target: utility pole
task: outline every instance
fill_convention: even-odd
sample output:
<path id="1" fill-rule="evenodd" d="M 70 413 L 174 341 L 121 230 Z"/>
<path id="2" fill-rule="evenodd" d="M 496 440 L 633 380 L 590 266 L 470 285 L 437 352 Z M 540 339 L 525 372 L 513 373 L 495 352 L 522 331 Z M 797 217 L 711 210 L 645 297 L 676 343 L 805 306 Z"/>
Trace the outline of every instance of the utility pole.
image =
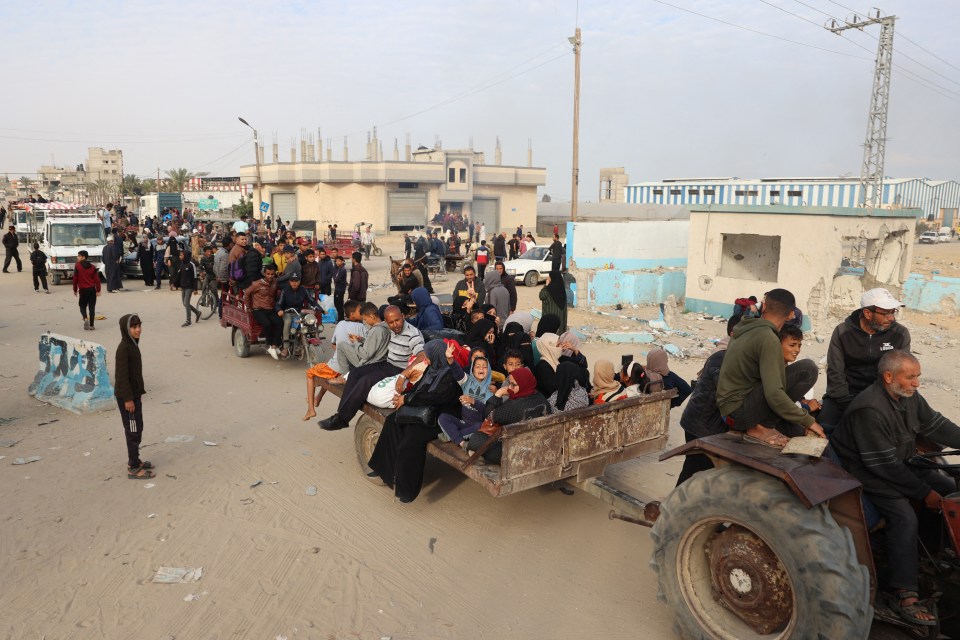
<path id="1" fill-rule="evenodd" d="M 257 130 L 250 125 L 244 118 L 238 117 L 240 122 L 252 129 L 255 148 L 256 174 L 256 203 L 254 208 L 253 215 L 258 218 L 261 223 L 263 220 L 263 213 L 260 209 L 260 205 L 262 194 L 260 159 L 260 154 L 258 136 Z"/>
<path id="2" fill-rule="evenodd" d="M 581 29 L 577 27 L 574 36 L 567 39 L 572 44 L 575 57 L 574 100 L 573 131 L 572 185 L 571 220 L 575 222 L 577 218 L 579 169 L 578 165 L 579 151 L 579 113 L 580 91 L 580 65 L 582 41 L 581 36 Z"/>
<path id="3" fill-rule="evenodd" d="M 890 86 L 892 67 L 894 28 L 896 16 L 881 16 L 879 9 L 874 17 L 861 19 L 855 14 L 843 26 L 838 26 L 835 20 L 824 26 L 835 35 L 849 29 L 862 29 L 868 25 L 881 24 L 881 32 L 878 43 L 871 103 L 865 140 L 861 180 L 860 206 L 871 209 L 879 207 L 882 203 L 883 175 Z"/>

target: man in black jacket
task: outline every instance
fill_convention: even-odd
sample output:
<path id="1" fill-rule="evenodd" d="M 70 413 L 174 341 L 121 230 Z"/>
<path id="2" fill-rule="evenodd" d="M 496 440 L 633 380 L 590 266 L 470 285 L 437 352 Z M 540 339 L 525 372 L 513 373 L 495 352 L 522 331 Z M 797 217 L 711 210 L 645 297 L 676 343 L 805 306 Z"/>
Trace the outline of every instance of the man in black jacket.
<path id="1" fill-rule="evenodd" d="M 368 288 L 368 272 L 362 265 L 362 255 L 358 250 L 352 253 L 352 266 L 349 286 L 348 291 L 348 299 L 365 302 Z"/>
<path id="2" fill-rule="evenodd" d="M 829 431 L 839 423 L 844 411 L 858 394 L 876 381 L 878 376 L 877 365 L 882 355 L 893 350 L 910 351 L 911 341 L 909 330 L 896 322 L 896 315 L 902 304 L 885 289 L 878 288 L 865 291 L 861 298 L 861 308 L 855 311 L 842 323 L 836 327 L 832 335 L 827 355 L 827 386 L 818 420 Z"/>
<path id="3" fill-rule="evenodd" d="M 123 424 L 128 455 L 128 479 L 145 479 L 154 477 L 153 469 L 154 465 L 148 461 L 140 460 L 139 449 L 142 437 L 143 421 L 141 399 L 145 392 L 142 370 L 141 352 L 138 345 L 142 329 L 140 317 L 136 314 L 128 314 L 120 317 L 121 341 L 117 348 L 115 356 L 115 395 Z"/>
<path id="4" fill-rule="evenodd" d="M 245 252 L 242 259 L 242 265 L 244 273 L 244 278 L 238 283 L 239 289 L 245 289 L 262 276 L 263 260 L 262 246 L 258 243 L 254 243 L 253 246 L 244 246 Z"/>
<path id="5" fill-rule="evenodd" d="M 324 247 L 317 250 L 319 270 L 319 293 L 325 295 L 331 295 L 331 284 L 335 268 L 334 259 L 327 256 Z"/>
<path id="6" fill-rule="evenodd" d="M 22 264 L 18 250 L 19 240 L 16 233 L 15 226 L 11 225 L 9 228 L 8 233 L 4 235 L 2 241 L 5 251 L 5 258 L 2 271 L 7 274 L 11 260 L 15 260 L 18 272 L 22 272 Z"/>
<path id="7" fill-rule="evenodd" d="M 956 482 L 936 470 L 910 466 L 905 462 L 915 455 L 918 436 L 950 448 L 960 448 L 960 427 L 933 409 L 919 393 L 921 370 L 919 361 L 906 350 L 893 350 L 886 353 L 878 362 L 879 378 L 852 401 L 831 441 L 845 468 L 863 484 L 864 493 L 886 519 L 885 539 L 888 568 L 887 586 L 892 589 L 891 603 L 904 619 L 915 624 L 932 624 L 933 617 L 918 601 L 918 518 L 910 500 L 921 502 L 927 509 L 940 510 L 942 496 L 957 491 Z"/>
<path id="8" fill-rule="evenodd" d="M 470 309 L 480 309 L 484 303 L 485 299 L 485 289 L 482 281 L 476 278 L 476 269 L 469 265 L 464 268 L 464 279 L 458 282 L 454 288 L 453 292 L 452 315 L 461 317 L 466 316 L 469 312 L 463 307 L 471 298 L 474 302 L 470 305 Z"/>
<path id="9" fill-rule="evenodd" d="M 550 245 L 551 259 L 551 267 L 553 271 L 561 271 L 563 264 L 563 258 L 564 248 L 562 243 L 560 242 L 559 235 L 554 234 L 552 244 Z"/>

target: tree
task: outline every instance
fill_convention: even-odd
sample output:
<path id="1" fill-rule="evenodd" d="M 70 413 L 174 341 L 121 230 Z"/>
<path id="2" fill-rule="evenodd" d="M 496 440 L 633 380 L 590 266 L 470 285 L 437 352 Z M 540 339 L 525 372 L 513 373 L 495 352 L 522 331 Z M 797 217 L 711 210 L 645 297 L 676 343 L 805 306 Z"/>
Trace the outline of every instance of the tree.
<path id="1" fill-rule="evenodd" d="M 129 174 L 124 177 L 120 187 L 120 195 L 133 198 L 134 202 L 134 209 L 140 209 L 140 198 L 145 194 L 143 182 L 135 174 Z"/>
<path id="2" fill-rule="evenodd" d="M 142 181 L 141 185 L 142 193 L 141 195 L 158 192 L 158 184 L 156 180 L 152 178 L 149 178 Z"/>
<path id="3" fill-rule="evenodd" d="M 86 183 L 87 189 L 94 200 L 95 204 L 101 205 L 105 204 L 109 196 L 115 190 L 115 185 L 104 179 L 100 179 L 93 182 Z"/>
<path id="4" fill-rule="evenodd" d="M 239 204 L 233 206 L 233 214 L 238 218 L 243 215 L 250 217 L 253 215 L 253 209 L 252 198 L 247 200 L 241 197 Z"/>
<path id="5" fill-rule="evenodd" d="M 18 182 L 18 191 L 25 191 L 28 197 L 30 195 L 30 191 L 33 185 L 33 181 L 30 177 L 22 176 Z"/>
<path id="6" fill-rule="evenodd" d="M 194 177 L 194 174 L 184 168 L 179 168 L 166 171 L 166 182 L 170 190 L 179 193 L 181 203 L 183 203 L 183 192 L 191 179 Z"/>

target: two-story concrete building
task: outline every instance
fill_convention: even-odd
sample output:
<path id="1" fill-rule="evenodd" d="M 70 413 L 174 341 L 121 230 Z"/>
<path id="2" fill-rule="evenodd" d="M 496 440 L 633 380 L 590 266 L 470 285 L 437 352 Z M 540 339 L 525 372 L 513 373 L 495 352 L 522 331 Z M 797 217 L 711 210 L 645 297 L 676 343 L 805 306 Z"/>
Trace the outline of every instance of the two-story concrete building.
<path id="1" fill-rule="evenodd" d="M 314 219 L 323 225 L 336 223 L 345 231 L 358 222 L 372 223 L 377 230 L 405 230 L 423 226 L 439 211 L 459 213 L 471 221 L 484 223 L 489 233 L 496 229 L 511 229 L 521 224 L 532 229 L 536 222 L 538 188 L 546 183 L 546 168 L 485 163 L 483 152 L 422 147 L 414 152 L 407 151 L 404 161 L 395 150 L 394 160 L 377 159 L 358 161 L 332 161 L 328 150 L 327 160 L 276 161 L 261 165 L 261 201 L 269 204 L 269 215 L 287 220 Z M 256 165 L 241 166 L 241 183 L 256 185 Z"/>

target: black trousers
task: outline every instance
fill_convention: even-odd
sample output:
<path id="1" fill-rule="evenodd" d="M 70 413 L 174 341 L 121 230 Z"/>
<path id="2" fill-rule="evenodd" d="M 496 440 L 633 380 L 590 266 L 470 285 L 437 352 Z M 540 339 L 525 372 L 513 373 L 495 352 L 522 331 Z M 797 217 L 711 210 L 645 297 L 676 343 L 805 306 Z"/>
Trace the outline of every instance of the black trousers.
<path id="1" fill-rule="evenodd" d="M 395 366 L 388 361 L 381 361 L 363 365 L 351 371 L 347 379 L 342 396 L 339 402 L 337 413 L 342 420 L 349 422 L 362 408 L 372 387 L 385 378 L 399 374 L 404 370 Z"/>
<path id="2" fill-rule="evenodd" d="M 344 299 L 345 291 L 337 291 L 334 295 L 334 305 L 337 312 L 338 318 L 338 322 L 344 320 Z"/>
<path id="3" fill-rule="evenodd" d="M 283 324 L 282 319 L 272 310 L 254 309 L 252 313 L 254 318 L 262 326 L 262 334 L 267 344 L 271 346 L 279 347 L 281 343 Z"/>
<path id="4" fill-rule="evenodd" d="M 832 398 L 824 396 L 822 402 L 822 407 L 818 416 L 818 421 L 824 429 L 828 436 L 839 426 L 845 408 L 838 402 Z"/>
<path id="5" fill-rule="evenodd" d="M 743 432 L 758 424 L 771 428 L 775 428 L 788 437 L 802 436 L 806 430 L 802 426 L 785 421 L 770 408 L 764 396 L 762 385 L 759 385 L 747 394 L 742 403 L 731 415 L 734 421 L 732 430 Z M 805 359 L 786 367 L 786 393 L 792 401 L 797 402 L 811 389 L 816 382 L 818 375 L 817 365 L 811 360 Z"/>
<path id="6" fill-rule="evenodd" d="M 885 532 L 885 546 L 887 558 L 887 573 L 885 581 L 887 588 L 918 591 L 919 556 L 918 545 L 918 519 L 916 511 L 908 498 L 904 497 L 893 498 L 879 496 L 872 493 L 864 494 L 887 521 Z M 919 477 L 941 495 L 947 495 L 956 491 L 956 482 L 934 469 L 918 469 L 910 467 L 910 471 Z"/>
<path id="7" fill-rule="evenodd" d="M 44 290 L 48 290 L 47 275 L 46 273 L 40 274 L 34 273 L 32 274 L 33 284 L 35 290 L 39 290 L 41 283 Z"/>
<path id="8" fill-rule="evenodd" d="M 125 435 L 128 458 L 128 466 L 134 468 L 139 468 L 142 462 L 139 456 L 139 449 L 142 438 L 143 422 L 141 398 L 139 397 L 134 399 L 135 409 L 132 413 L 127 411 L 122 400 L 117 399 L 118 406 L 123 425 Z"/>
<path id="9" fill-rule="evenodd" d="M 331 283 L 329 282 L 325 284 L 321 283 L 319 286 L 319 293 L 323 295 L 331 295 Z"/>
<path id="10" fill-rule="evenodd" d="M 89 323 L 91 327 L 94 325 L 96 304 L 97 298 L 95 288 L 91 287 L 90 288 L 80 289 L 78 293 L 79 295 L 79 304 L 82 315 L 84 319 L 89 319 Z"/>
<path id="11" fill-rule="evenodd" d="M 677 481 L 676 486 L 679 486 L 690 478 L 696 473 L 714 468 L 714 465 L 708 456 L 704 454 L 689 454 L 685 456 L 683 465 Z M 697 436 L 691 434 L 685 431 L 684 433 L 686 442 L 690 442 L 697 439 Z"/>
<path id="12" fill-rule="evenodd" d="M 406 501 L 411 501 L 417 498 L 422 487 L 427 444 L 436 438 L 440 431 L 438 425 L 398 425 L 395 420 L 395 413 L 387 417 L 368 465 L 383 479 L 385 483 L 393 488 L 397 497 Z M 355 374 L 351 373 L 348 382 Z"/>
<path id="13" fill-rule="evenodd" d="M 17 249 L 14 248 L 6 251 L 6 254 L 3 266 L 3 271 L 7 271 L 11 262 L 11 260 L 15 260 L 17 267 L 18 272 L 22 270 L 22 263 Z"/>

